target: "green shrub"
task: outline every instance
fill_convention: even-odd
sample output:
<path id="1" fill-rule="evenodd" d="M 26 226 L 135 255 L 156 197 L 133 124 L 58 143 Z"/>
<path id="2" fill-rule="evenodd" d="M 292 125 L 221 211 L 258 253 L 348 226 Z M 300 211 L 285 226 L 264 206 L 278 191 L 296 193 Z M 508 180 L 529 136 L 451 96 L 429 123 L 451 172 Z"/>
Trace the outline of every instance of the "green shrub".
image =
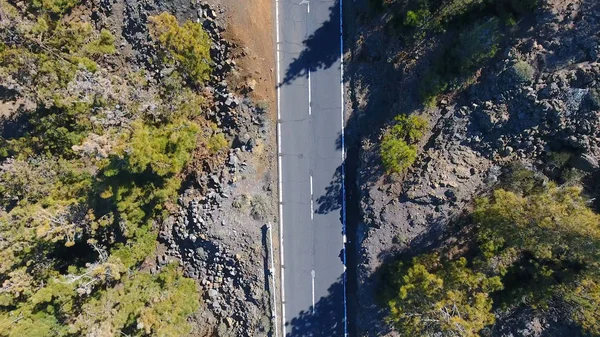
<path id="1" fill-rule="evenodd" d="M 395 119 L 396 124 L 393 126 L 384 134 L 380 148 L 380 153 L 384 167 L 388 173 L 399 173 L 405 170 L 413 164 L 416 159 L 417 153 L 417 146 L 415 145 L 423 135 L 424 130 L 427 128 L 427 122 L 424 118 L 417 116 L 398 115 Z"/>
<path id="2" fill-rule="evenodd" d="M 223 133 L 216 133 L 212 135 L 209 137 L 207 145 L 211 153 L 215 154 L 229 147 L 229 143 L 225 137 Z"/>
<path id="3" fill-rule="evenodd" d="M 420 10 L 412 11 L 408 11 L 404 20 L 404 24 L 407 26 L 414 27 L 422 27 L 426 24 L 428 19 L 430 19 L 431 15 L 430 11 L 427 9 L 418 9 Z"/>
<path id="4" fill-rule="evenodd" d="M 529 194 L 523 195 L 501 189 L 496 190 L 491 197 L 478 199 L 473 213 L 475 241 L 470 243 L 475 249 L 456 254 L 465 248 L 464 241 L 460 246 L 440 247 L 452 259 L 440 258 L 437 253 L 420 255 L 409 262 L 392 263 L 387 265 L 382 278 L 385 282 L 383 294 L 390 311 L 389 320 L 402 335 L 410 336 L 443 335 L 479 336 L 478 331 L 494 322 L 491 297 L 498 310 L 512 310 L 517 307 L 547 308 L 552 305 L 581 326 L 585 334 L 595 335 L 599 334 L 600 285 L 598 281 L 600 266 L 600 215 L 591 210 L 581 188 L 570 186 L 558 187 L 550 183 L 545 187 L 531 190 Z M 468 263 L 464 256 L 468 256 L 472 263 Z"/>
<path id="5" fill-rule="evenodd" d="M 162 125 L 160 127 L 150 126 L 137 120 L 132 126 L 133 131 L 124 144 L 122 156 L 127 162 L 127 170 L 134 174 L 140 174 L 149 170 L 158 176 L 165 177 L 175 174 L 181 171 L 189 159 L 196 146 L 196 137 L 199 132 L 199 128 L 196 124 L 185 121 L 184 122 Z"/>
<path id="6" fill-rule="evenodd" d="M 55 15 L 61 15 L 80 3 L 80 0 L 31 0 L 32 6 L 37 9 L 49 12 Z"/>
<path id="7" fill-rule="evenodd" d="M 420 94 L 426 107 L 434 107 L 437 103 L 437 99 L 439 95 L 445 92 L 448 88 L 448 82 L 436 72 L 431 70 L 426 73 L 421 82 L 419 88 Z"/>
<path id="8" fill-rule="evenodd" d="M 210 47 L 211 43 L 209 37 L 202 28 L 201 24 L 189 21 L 185 22 L 183 26 L 179 26 L 175 17 L 166 12 L 156 16 L 149 17 L 150 25 L 150 32 L 152 36 L 162 47 L 166 49 L 182 70 L 186 74 L 197 83 L 201 83 L 209 79 L 211 68 Z"/>
<path id="9" fill-rule="evenodd" d="M 457 75 L 468 75 L 480 67 L 497 53 L 499 46 L 498 46 L 501 36 L 499 29 L 499 19 L 490 19 L 484 22 L 475 25 L 470 29 L 461 33 L 454 47 L 450 52 L 448 59 L 448 72 L 452 72 L 455 68 L 457 71 Z"/>
<path id="10" fill-rule="evenodd" d="M 105 29 L 102 29 L 98 38 L 86 44 L 83 48 L 85 53 L 93 56 L 97 56 L 114 54 L 117 51 L 114 45 L 115 39 L 111 32 Z"/>
<path id="11" fill-rule="evenodd" d="M 544 188 L 546 181 L 542 174 L 538 174 L 530 169 L 518 163 L 512 163 L 508 168 L 507 173 L 503 176 L 499 185 L 502 189 L 525 196 L 542 192 Z"/>
<path id="12" fill-rule="evenodd" d="M 511 72 L 514 77 L 518 82 L 529 83 L 533 80 L 535 72 L 534 68 L 528 63 L 524 61 L 519 61 L 511 67 Z"/>
<path id="13" fill-rule="evenodd" d="M 573 153 L 566 151 L 562 151 L 560 152 L 551 152 L 549 156 L 549 160 L 548 164 L 552 165 L 558 168 L 562 168 L 566 166 L 571 158 L 573 157 Z"/>
<path id="14" fill-rule="evenodd" d="M 435 60 L 433 65 L 423 78 L 419 86 L 420 94 L 426 106 L 435 106 L 437 97 L 448 89 L 457 88 L 470 78 L 475 71 L 482 66 L 497 53 L 499 47 L 499 43 L 502 36 L 499 29 L 499 21 L 496 19 L 490 19 L 482 23 L 476 24 L 469 29 L 461 33 L 454 43 L 447 49 L 442 52 L 439 58 Z"/>
<path id="15" fill-rule="evenodd" d="M 600 216 L 595 213 L 588 207 L 579 187 L 563 187 L 559 188 L 552 186 L 544 192 L 527 196 L 520 196 L 512 192 L 501 190 L 494 191 L 493 198 L 485 198 L 478 200 L 473 219 L 482 226 L 479 235 L 480 241 L 493 241 L 502 246 L 509 246 L 528 251 L 537 259 L 555 261 L 568 259 L 572 261 L 596 263 L 600 257 Z"/>
<path id="16" fill-rule="evenodd" d="M 81 336 L 85 335 L 182 336 L 190 332 L 186 317 L 198 308 L 199 300 L 195 282 L 185 278 L 172 266 L 164 268 L 158 275 L 151 275 L 140 265 L 154 254 L 157 246 L 157 226 L 170 209 L 184 178 L 184 168 L 194 153 L 200 128 L 197 123 L 205 124 L 201 114 L 204 100 L 200 92 L 175 82 L 163 94 L 161 86 L 146 81 L 142 73 L 124 75 L 122 70 L 103 69 L 102 56 L 115 53 L 114 37 L 108 30 L 98 31 L 89 23 L 59 17 L 78 2 L 41 0 L 28 2 L 34 9 L 33 14 L 4 2 L 0 7 L 16 27 L 0 38 L 0 76 L 16 81 L 19 93 L 33 99 L 35 109 L 26 109 L 18 118 L 10 139 L 0 138 L 0 281 L 0 336 L 14 337 L 29 336 Z M 79 95 L 72 92 L 75 75 L 78 81 L 87 80 L 89 85 L 110 83 L 105 92 L 84 89 Z M 135 95 L 142 90 L 157 109 L 146 115 L 139 106 L 147 103 Z M 108 110 L 126 112 L 117 117 L 118 123 L 104 123 L 115 118 L 102 114 Z M 192 48 L 181 52 L 185 57 L 199 50 Z M 92 79 L 85 73 L 99 70 Z M 187 35 L 198 35 L 187 27 Z"/>
<path id="17" fill-rule="evenodd" d="M 138 273 L 132 276 L 124 278 L 120 286 L 103 290 L 101 296 L 92 299 L 83 306 L 82 312 L 73 326 L 74 330 L 79 332 L 83 335 L 93 335 L 99 331 L 111 336 L 118 336 L 122 330 L 131 331 L 131 335 L 142 336 L 183 336 L 189 334 L 191 330 L 186 317 L 198 309 L 199 295 L 194 280 L 185 278 L 177 271 L 176 266 L 171 264 L 155 276 L 145 272 Z"/>

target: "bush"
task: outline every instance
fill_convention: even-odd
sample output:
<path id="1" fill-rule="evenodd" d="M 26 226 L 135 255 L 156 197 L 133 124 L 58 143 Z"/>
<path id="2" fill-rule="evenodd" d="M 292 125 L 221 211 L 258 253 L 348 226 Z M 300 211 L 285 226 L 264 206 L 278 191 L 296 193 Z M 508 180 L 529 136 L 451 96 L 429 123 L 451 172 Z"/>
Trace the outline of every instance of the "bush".
<path id="1" fill-rule="evenodd" d="M 199 296 L 194 280 L 184 278 L 174 265 L 169 265 L 158 274 L 154 276 L 146 272 L 138 273 L 130 277 L 125 277 L 121 285 L 101 292 L 102 296 L 91 300 L 83 306 L 82 313 L 72 327 L 83 335 L 93 335 L 102 332 L 108 335 L 116 336 L 123 330 L 129 331 L 137 336 L 180 336 L 187 335 L 190 331 L 190 327 L 186 320 L 187 316 L 198 309 Z"/>
<path id="2" fill-rule="evenodd" d="M 77 1 L 40 0 L 27 2 L 35 9 L 33 14 L 19 6 L 19 11 L 6 2 L 0 6 L 14 26 L 0 38 L 0 76 L 13 80 L 20 93 L 35 102 L 10 123 L 9 139 L 0 138 L 0 296 L 0 336 L 109 336 L 125 334 L 133 336 L 183 336 L 190 332 L 186 317 L 198 308 L 199 300 L 195 282 L 184 278 L 173 266 L 164 268 L 158 275 L 151 275 L 141 263 L 152 257 L 157 246 L 157 229 L 170 208 L 186 175 L 184 168 L 196 150 L 197 136 L 206 121 L 201 116 L 204 100 L 196 88 L 183 88 L 181 75 L 163 86 L 145 81 L 143 72 L 125 74 L 123 69 L 103 69 L 102 56 L 115 53 L 114 36 L 107 30 L 98 31 L 90 24 L 75 18 L 63 19 L 59 16 L 75 5 Z M 177 34 L 170 42 L 184 45 L 171 46 L 175 53 L 188 57 L 203 53 Z M 197 36 L 197 26 L 180 27 L 190 36 Z M 176 63 L 189 68 L 186 59 Z"/>
<path id="3" fill-rule="evenodd" d="M 448 71 L 452 73 L 452 69 L 457 69 L 457 75 L 467 75 L 479 68 L 488 60 L 495 56 L 498 50 L 498 45 L 501 37 L 499 29 L 499 23 L 498 19 L 490 19 L 482 23 L 474 25 L 471 29 L 461 33 L 455 46 L 450 52 L 448 66 Z"/>
<path id="4" fill-rule="evenodd" d="M 199 132 L 199 128 L 196 124 L 189 122 L 172 123 L 158 127 L 150 126 L 138 121 L 132 125 L 133 132 L 123 144 L 124 146 L 122 155 L 127 163 L 127 170 L 132 173 L 139 174 L 149 171 L 160 177 L 167 177 L 175 174 L 181 171 L 189 159 L 196 146 L 196 137 Z"/>
<path id="5" fill-rule="evenodd" d="M 413 164 L 416 159 L 417 153 L 417 148 L 416 144 L 423 135 L 424 130 L 427 128 L 427 122 L 424 118 L 417 116 L 398 115 L 395 119 L 396 124 L 385 132 L 380 148 L 380 154 L 385 168 L 388 173 L 399 173 L 405 170 Z"/>
<path id="6" fill-rule="evenodd" d="M 189 21 L 185 22 L 183 26 L 179 26 L 175 17 L 166 12 L 156 16 L 149 17 L 150 25 L 150 32 L 152 36 L 163 48 L 167 50 L 171 58 L 175 61 L 185 74 L 197 83 L 201 83 L 209 79 L 211 68 L 210 47 L 211 44 L 210 39 L 200 24 Z"/>
<path id="7" fill-rule="evenodd" d="M 524 61 L 519 61 L 511 67 L 511 72 L 513 76 L 518 82 L 527 83 L 531 82 L 533 80 L 535 72 L 534 68 L 528 63 Z"/>
<path id="8" fill-rule="evenodd" d="M 117 51 L 114 45 L 115 39 L 111 32 L 105 29 L 102 29 L 98 38 L 90 42 L 83 47 L 86 54 L 94 56 L 108 55 L 113 54 Z"/>
<path id="9" fill-rule="evenodd" d="M 547 179 L 542 175 L 518 163 L 514 163 L 509 166 L 505 175 L 503 176 L 499 185 L 502 189 L 522 195 L 527 196 L 527 195 L 536 194 L 543 192 Z"/>
<path id="10" fill-rule="evenodd" d="M 444 50 L 431 68 L 426 74 L 420 84 L 419 89 L 425 105 L 430 106 L 434 106 L 436 102 L 437 96 L 449 89 L 459 87 L 465 79 L 468 79 L 476 70 L 482 66 L 497 53 L 500 40 L 502 36 L 499 30 L 499 21 L 496 19 L 490 19 L 482 23 L 476 24 L 469 29 L 461 33 L 451 47 Z"/>
<path id="11" fill-rule="evenodd" d="M 229 147 L 229 143 L 225 137 L 223 133 L 216 133 L 212 135 L 211 135 L 208 141 L 208 142 L 207 146 L 211 153 L 215 154 Z"/>
<path id="12" fill-rule="evenodd" d="M 448 82 L 444 79 L 436 72 L 429 70 L 425 75 L 423 79 L 420 84 L 419 91 L 424 104 L 428 107 L 434 107 L 437 103 L 437 99 L 439 95 L 445 92 L 448 88 Z"/>
<path id="13" fill-rule="evenodd" d="M 412 11 L 408 11 L 404 20 L 404 25 L 412 27 L 422 27 L 428 22 L 426 21 L 430 19 L 431 15 L 430 11 L 427 9 L 418 9 L 420 10 Z"/>
<path id="14" fill-rule="evenodd" d="M 55 15 L 60 15 L 66 12 L 78 4 L 79 4 L 80 0 L 31 0 L 32 6 L 37 9 L 49 12 Z"/>

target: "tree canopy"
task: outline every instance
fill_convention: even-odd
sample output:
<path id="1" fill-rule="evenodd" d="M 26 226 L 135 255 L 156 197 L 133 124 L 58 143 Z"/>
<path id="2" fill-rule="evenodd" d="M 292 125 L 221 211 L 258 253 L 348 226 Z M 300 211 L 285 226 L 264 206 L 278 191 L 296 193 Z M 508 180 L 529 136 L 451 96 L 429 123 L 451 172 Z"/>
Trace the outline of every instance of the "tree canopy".
<path id="1" fill-rule="evenodd" d="M 477 200 L 472 216 L 473 245 L 469 251 L 457 256 L 443 252 L 421 255 L 408 262 L 401 262 L 391 267 L 389 286 L 393 289 L 386 299 L 391 312 L 390 320 L 399 332 L 408 335 L 479 336 L 481 331 L 494 323 L 497 309 L 513 308 L 524 305 L 540 308 L 559 305 L 570 319 L 591 335 L 600 335 L 600 314 L 600 285 L 597 281 L 600 268 L 600 215 L 591 210 L 580 186 L 558 186 L 550 183 L 543 187 L 532 188 L 533 184 L 517 184 L 528 187 L 527 194 L 499 189 L 489 196 Z"/>
<path id="2" fill-rule="evenodd" d="M 44 1 L 30 2 L 31 8 L 14 7 L 4 1 L 1 5 L 12 34 L 0 34 L 0 76 L 13 85 L 15 98 L 32 102 L 29 107 L 10 116 L 16 123 L 0 140 L 0 245 L 0 336 L 182 336 L 190 331 L 186 318 L 200 307 L 200 297 L 194 281 L 183 276 L 175 264 L 151 272 L 141 268 L 143 262 L 154 260 L 158 226 L 167 214 L 185 177 L 184 171 L 201 142 L 203 131 L 211 128 L 200 112 L 205 101 L 197 86 L 188 84 L 174 71 L 172 77 L 148 81 L 143 71 L 135 72 L 127 67 L 113 71 L 103 62 L 109 54 L 116 57 L 115 38 L 109 30 L 96 28 L 86 19 L 63 17 L 78 1 Z M 199 25 L 189 23 L 182 27 L 168 18 L 169 28 L 160 34 L 164 47 L 172 51 L 177 64 L 191 77 L 204 80 L 210 73 L 209 40 Z M 154 66 L 172 67 L 171 63 Z"/>

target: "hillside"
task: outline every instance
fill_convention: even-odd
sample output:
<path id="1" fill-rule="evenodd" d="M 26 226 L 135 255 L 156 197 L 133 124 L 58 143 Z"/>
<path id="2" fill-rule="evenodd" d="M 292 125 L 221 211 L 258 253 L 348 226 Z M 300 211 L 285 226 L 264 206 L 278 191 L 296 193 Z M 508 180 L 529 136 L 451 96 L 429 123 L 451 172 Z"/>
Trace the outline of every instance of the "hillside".
<path id="1" fill-rule="evenodd" d="M 599 100 L 600 67 L 598 49 L 599 9 L 597 1 L 487 1 L 483 0 L 415 1 L 360 1 L 348 11 L 348 46 L 347 92 L 350 100 L 347 139 L 351 139 L 348 162 L 356 162 L 356 198 L 348 203 L 360 209 L 356 222 L 357 258 L 356 328 L 359 336 L 571 336 L 598 335 L 598 238 L 600 223 L 598 216 Z"/>

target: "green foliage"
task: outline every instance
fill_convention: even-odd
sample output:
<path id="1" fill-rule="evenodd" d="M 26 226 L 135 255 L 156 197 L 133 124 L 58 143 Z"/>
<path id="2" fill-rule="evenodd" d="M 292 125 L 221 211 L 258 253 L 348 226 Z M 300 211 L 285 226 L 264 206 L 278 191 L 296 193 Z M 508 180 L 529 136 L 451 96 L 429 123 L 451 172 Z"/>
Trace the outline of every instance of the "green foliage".
<path id="1" fill-rule="evenodd" d="M 427 121 L 423 118 L 419 116 L 412 116 L 400 115 L 395 118 L 396 124 L 393 126 L 384 134 L 380 148 L 380 154 L 385 168 L 388 173 L 399 173 L 405 170 L 413 164 L 416 159 L 417 153 L 417 148 L 416 144 L 423 135 L 423 133 L 427 127 Z"/>
<path id="2" fill-rule="evenodd" d="M 40 15 L 35 24 L 29 25 L 24 24 L 18 28 L 22 33 L 22 38 L 28 42 L 18 46 L 11 44 L 11 48 L 4 48 L 0 53 L 0 75 L 12 78 L 36 97 L 41 105 L 49 107 L 54 103 L 58 91 L 64 90 L 73 79 L 78 69 L 85 69 L 94 73 L 98 68 L 96 61 L 101 56 L 115 53 L 114 38 L 109 31 L 103 30 L 99 33 L 95 32 L 90 23 L 77 21 L 59 21 L 55 22 Z"/>
<path id="3" fill-rule="evenodd" d="M 568 164 L 569 160 L 573 157 L 573 153 L 565 151 L 563 152 L 551 152 L 549 156 L 549 162 L 548 160 L 549 165 L 551 165 L 557 168 L 563 168 Z"/>
<path id="4" fill-rule="evenodd" d="M 31 5 L 35 8 L 39 10 L 46 11 L 52 14 L 57 15 L 61 15 L 80 3 L 80 0 L 31 0 Z"/>
<path id="5" fill-rule="evenodd" d="M 388 303 L 391 312 L 389 319 L 394 325 L 398 332 L 407 336 L 427 336 L 441 333 L 445 336 L 479 336 L 478 332 L 485 327 L 494 323 L 496 317 L 491 313 L 492 301 L 487 294 L 503 288 L 499 277 L 489 277 L 483 274 L 475 272 L 468 268 L 466 259 L 462 258 L 455 261 L 441 261 L 437 255 L 425 255 L 415 258 L 408 264 L 399 263 L 392 275 L 397 293 Z"/>
<path id="6" fill-rule="evenodd" d="M 123 147 L 103 171 L 103 176 L 96 188 L 101 199 L 105 200 L 106 211 L 113 213 L 124 230 L 123 234 L 129 238 L 140 237 L 139 230 L 144 234 L 151 218 L 161 214 L 165 202 L 172 200 L 175 196 L 180 186 L 180 179 L 176 176 L 183 168 L 189 159 L 195 146 L 197 127 L 191 123 L 185 123 L 177 125 L 168 125 L 162 128 L 144 125 L 137 122 L 131 135 L 129 135 Z"/>
<path id="7" fill-rule="evenodd" d="M 207 145 L 211 153 L 217 153 L 229 147 L 229 143 L 225 137 L 223 133 L 216 133 L 212 135 L 209 137 Z"/>
<path id="8" fill-rule="evenodd" d="M 91 41 L 84 46 L 84 53 L 90 55 L 94 56 L 98 56 L 114 54 L 117 51 L 114 45 L 115 39 L 111 32 L 105 29 L 102 29 L 99 38 L 95 40 Z"/>
<path id="9" fill-rule="evenodd" d="M 551 298 L 560 299 L 574 320 L 588 333 L 597 333 L 599 297 L 599 288 L 595 281 L 600 259 L 600 216 L 591 210 L 581 192 L 581 188 L 572 186 L 555 187 L 551 183 L 548 188 L 540 192 L 524 196 L 502 190 L 495 191 L 492 198 L 485 198 L 478 200 L 473 216 L 479 227 L 477 236 L 486 264 L 495 265 L 499 262 L 498 257 L 505 256 L 508 251 L 514 257 L 504 261 L 505 267 L 498 270 L 507 288 L 499 297 L 507 305 L 517 305 L 523 301 L 535 306 L 546 306 Z"/>
<path id="10" fill-rule="evenodd" d="M 597 269 L 591 272 L 585 273 L 574 282 L 568 285 L 562 285 L 557 293 L 563 296 L 563 300 L 568 304 L 568 310 L 572 319 L 581 327 L 584 333 L 588 333 L 592 336 L 600 336 L 600 284 Z"/>
<path id="11" fill-rule="evenodd" d="M 43 0 L 29 3 L 35 10 L 35 15 L 27 16 L 7 3 L 2 5 L 2 10 L 15 25 L 10 34 L 0 38 L 0 76 L 16 83 L 18 94 L 37 103 L 19 115 L 18 123 L 8 139 L 0 138 L 0 258 L 0 336 L 117 336 L 181 336 L 189 333 L 186 317 L 198 308 L 198 293 L 194 281 L 183 278 L 173 265 L 155 276 L 140 270 L 141 263 L 151 257 L 156 248 L 157 224 L 163 219 L 176 196 L 184 176 L 184 169 L 196 149 L 197 138 L 204 121 L 201 114 L 205 101 L 196 88 L 185 88 L 182 76 L 173 76 L 171 83 L 149 84 L 140 73 L 126 75 L 106 69 L 103 56 L 116 53 L 114 36 L 107 30 L 98 31 L 90 24 L 74 18 L 60 18 L 79 2 Z M 199 35 L 198 26 L 190 24 L 164 34 L 173 35 L 164 42 L 179 56 L 196 60 L 178 59 L 177 63 L 189 71 L 188 76 L 207 76 L 196 62 L 208 53 L 208 40 Z M 145 110 L 140 108 L 145 103 L 132 93 L 143 92 L 153 99 L 154 109 Z M 206 51 L 191 43 L 205 43 Z"/>
<path id="12" fill-rule="evenodd" d="M 499 29 L 499 21 L 496 19 L 491 19 L 482 23 L 474 25 L 472 28 L 460 34 L 457 43 L 450 52 L 450 60 L 448 66 L 448 70 L 454 68 L 458 70 L 458 74 L 463 75 L 467 74 L 477 69 L 486 61 L 494 57 L 498 50 L 498 44 L 501 37 Z"/>
<path id="13" fill-rule="evenodd" d="M 401 334 L 409 336 L 441 335 L 456 336 L 479 336 L 478 331 L 494 322 L 492 297 L 498 310 L 510 310 L 523 305 L 535 308 L 546 308 L 553 305 L 579 325 L 586 334 L 599 335 L 600 285 L 597 281 L 600 264 L 600 215 L 593 212 L 579 187 L 539 183 L 544 180 L 522 167 L 514 166 L 503 179 L 519 178 L 520 182 L 504 182 L 500 186 L 513 187 L 514 191 L 497 189 L 491 197 L 478 199 L 472 215 L 474 238 L 471 250 L 456 254 L 456 247 L 445 247 L 448 251 L 445 256 L 453 256 L 452 260 L 440 259 L 437 254 L 424 254 L 413 259 L 411 263 L 402 262 L 388 266 L 386 300 L 391 312 L 389 319 Z M 470 257 L 471 264 L 461 255 Z"/>
<path id="14" fill-rule="evenodd" d="M 404 24 L 407 26 L 414 27 L 424 27 L 429 19 L 431 18 L 431 14 L 429 10 L 427 9 L 420 9 L 418 10 L 412 11 L 408 11 L 404 20 Z"/>
<path id="15" fill-rule="evenodd" d="M 437 34 L 447 32 L 453 40 L 443 48 L 433 64 L 424 75 L 419 87 L 420 93 L 426 106 L 434 106 L 439 95 L 450 89 L 457 89 L 472 81 L 474 73 L 496 55 L 505 29 L 500 24 L 502 18 L 506 21 L 513 20 L 531 11 L 537 7 L 537 0 L 462 0 L 440 1 L 414 0 L 410 1 L 390 1 L 398 6 L 390 6 L 391 10 L 396 11 L 399 7 L 402 11 L 393 13 L 396 18 L 389 22 L 400 22 L 401 35 L 408 44 L 417 44 L 424 41 L 427 37 Z M 533 75 L 533 69 L 522 64 L 517 64 L 514 71 L 520 80 L 529 80 Z"/>
<path id="16" fill-rule="evenodd" d="M 596 214 L 586 205 L 586 201 L 581 195 L 581 189 L 577 187 L 551 187 L 543 193 L 535 194 L 526 197 L 502 190 L 495 191 L 492 198 L 485 198 L 478 200 L 474 217 L 481 227 L 479 237 L 480 241 L 492 240 L 503 246 L 518 247 L 531 253 L 535 258 L 549 260 L 557 262 L 564 260 L 592 263 L 600 258 L 600 216 Z"/>
<path id="17" fill-rule="evenodd" d="M 524 61 L 519 61 L 513 65 L 511 69 L 511 72 L 515 79 L 520 82 L 528 83 L 533 80 L 535 71 L 533 67 L 528 63 Z"/>
<path id="18" fill-rule="evenodd" d="M 184 73 L 197 83 L 201 83 L 208 80 L 211 70 L 210 47 L 210 39 L 200 24 L 189 21 L 185 22 L 183 26 L 179 26 L 175 17 L 166 12 L 156 16 L 150 17 L 150 31 L 153 38 L 164 48 L 168 51 L 170 56 L 174 59 Z"/>
<path id="19" fill-rule="evenodd" d="M 65 158 L 70 158 L 75 155 L 72 149 L 73 146 L 81 143 L 91 129 L 91 125 L 88 117 L 89 111 L 95 106 L 83 103 L 76 103 L 69 106 L 55 106 L 49 109 L 39 109 L 29 113 L 28 120 L 32 128 L 22 137 L 9 141 L 10 146 L 10 151 L 21 156 L 28 156 L 38 152 L 47 155 L 58 155 Z"/>
<path id="20" fill-rule="evenodd" d="M 84 335 L 94 335 L 101 333 L 111 336 L 116 336 L 121 331 L 130 331 L 133 336 L 182 336 L 188 334 L 191 330 L 185 318 L 198 309 L 199 297 L 194 280 L 184 278 L 174 265 L 169 265 L 155 276 L 142 272 L 123 279 L 122 285 L 101 291 L 101 296 L 92 299 L 83 306 L 82 313 L 73 325 L 74 329 Z"/>
<path id="21" fill-rule="evenodd" d="M 499 27 L 499 21 L 496 19 L 489 19 L 487 21 L 473 25 L 470 29 L 463 31 L 449 48 L 445 50 L 435 62 L 433 68 L 426 73 L 420 85 L 420 92 L 425 104 L 429 106 L 434 106 L 438 95 L 451 88 L 457 88 L 479 68 L 483 66 L 488 60 L 494 57 L 498 50 L 500 41 L 502 37 Z"/>
<path id="22" fill-rule="evenodd" d="M 543 192 L 545 184 L 547 179 L 541 175 L 517 163 L 514 163 L 508 166 L 508 171 L 500 182 L 500 187 L 505 190 L 518 194 L 527 196 L 528 195 L 535 194 Z"/>
<path id="23" fill-rule="evenodd" d="M 425 75 L 419 86 L 419 90 L 425 106 L 431 107 L 435 107 L 437 103 L 437 97 L 448 89 L 448 81 L 435 71 L 430 69 Z"/>
<path id="24" fill-rule="evenodd" d="M 140 174 L 149 170 L 154 174 L 161 177 L 172 175 L 181 171 L 189 159 L 192 151 L 196 148 L 196 137 L 199 131 L 198 126 L 191 122 L 185 121 L 163 125 L 157 127 L 144 124 L 140 121 L 137 121 L 132 124 L 132 131 L 128 138 L 123 142 L 123 147 L 121 157 L 127 163 L 126 170 L 134 174 Z"/>

